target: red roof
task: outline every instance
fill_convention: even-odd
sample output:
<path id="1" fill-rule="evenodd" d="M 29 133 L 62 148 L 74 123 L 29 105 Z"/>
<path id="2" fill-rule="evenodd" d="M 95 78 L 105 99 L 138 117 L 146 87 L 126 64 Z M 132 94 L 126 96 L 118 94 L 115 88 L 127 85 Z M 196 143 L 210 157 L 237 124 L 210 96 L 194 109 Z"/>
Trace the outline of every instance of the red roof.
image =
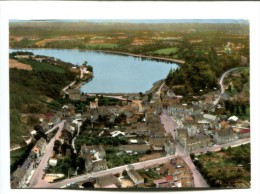
<path id="1" fill-rule="evenodd" d="M 170 175 L 165 177 L 167 181 L 172 181 L 173 180 L 173 176 Z"/>
<path id="2" fill-rule="evenodd" d="M 239 134 L 240 133 L 241 134 L 250 133 L 250 128 L 248 129 L 244 129 L 240 130 Z"/>
<path id="3" fill-rule="evenodd" d="M 155 185 L 156 184 L 161 184 L 167 182 L 166 178 L 162 178 L 162 179 L 155 180 L 153 181 Z"/>

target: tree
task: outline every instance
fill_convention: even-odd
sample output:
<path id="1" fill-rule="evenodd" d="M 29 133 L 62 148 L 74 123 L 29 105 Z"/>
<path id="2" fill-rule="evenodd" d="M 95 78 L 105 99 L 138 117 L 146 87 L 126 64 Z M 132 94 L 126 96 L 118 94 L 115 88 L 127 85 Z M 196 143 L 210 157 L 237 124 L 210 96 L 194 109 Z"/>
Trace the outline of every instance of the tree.
<path id="1" fill-rule="evenodd" d="M 77 157 L 76 161 L 76 165 L 78 169 L 78 173 L 83 173 L 85 169 L 85 160 L 81 157 Z"/>
<path id="2" fill-rule="evenodd" d="M 233 114 L 235 110 L 235 107 L 233 103 L 231 101 L 230 104 L 230 113 Z"/>
<path id="3" fill-rule="evenodd" d="M 93 67 L 90 65 L 88 65 L 87 68 L 88 71 L 93 72 Z"/>
<path id="4" fill-rule="evenodd" d="M 85 60 L 82 64 L 82 66 L 87 66 L 88 62 L 86 61 Z"/>
<path id="5" fill-rule="evenodd" d="M 190 157 L 193 161 L 195 157 L 195 155 L 196 154 L 192 153 L 191 152 Z"/>
<path id="6" fill-rule="evenodd" d="M 215 49 L 213 48 L 215 47 L 211 47 L 209 52 L 208 55 L 209 62 L 211 65 L 213 70 L 217 70 L 214 68 L 216 68 L 217 60 L 217 53 Z"/>
<path id="7" fill-rule="evenodd" d="M 241 105 L 241 110 L 243 114 L 246 114 L 246 106 L 243 102 Z"/>
<path id="8" fill-rule="evenodd" d="M 236 107 L 236 114 L 239 115 L 240 115 L 240 107 L 237 103 L 235 107 Z"/>

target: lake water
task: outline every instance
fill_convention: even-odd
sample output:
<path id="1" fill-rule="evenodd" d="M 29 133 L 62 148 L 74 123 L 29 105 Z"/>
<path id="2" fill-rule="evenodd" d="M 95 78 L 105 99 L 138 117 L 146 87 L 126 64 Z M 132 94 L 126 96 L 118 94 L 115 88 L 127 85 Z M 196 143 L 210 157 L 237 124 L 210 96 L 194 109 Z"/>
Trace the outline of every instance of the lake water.
<path id="1" fill-rule="evenodd" d="M 81 65 L 85 61 L 87 61 L 89 65 L 93 65 L 94 75 L 93 80 L 86 84 L 81 87 L 81 91 L 88 93 L 132 93 L 145 92 L 151 88 L 154 82 L 165 78 L 171 68 L 175 69 L 179 66 L 177 64 L 169 63 L 147 60 L 143 60 L 137 57 L 117 55 L 93 51 L 71 50 L 64 49 L 60 50 L 56 49 L 10 49 L 10 53 L 11 52 L 19 50 L 24 50 L 32 52 L 35 54 L 49 56 L 53 57 L 58 58 L 64 61 L 74 63 L 72 64 Z"/>

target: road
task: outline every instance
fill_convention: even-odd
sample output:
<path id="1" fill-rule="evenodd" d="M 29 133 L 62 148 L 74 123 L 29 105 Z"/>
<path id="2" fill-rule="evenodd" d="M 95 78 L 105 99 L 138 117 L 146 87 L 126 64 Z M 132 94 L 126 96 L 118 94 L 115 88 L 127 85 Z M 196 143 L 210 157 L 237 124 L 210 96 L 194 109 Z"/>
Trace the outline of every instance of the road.
<path id="1" fill-rule="evenodd" d="M 163 87 L 165 83 L 164 81 L 156 93 L 159 97 L 160 96 L 162 87 Z"/>
<path id="2" fill-rule="evenodd" d="M 54 128 L 59 127 L 59 129 L 56 134 L 50 141 L 47 146 L 45 150 L 45 152 L 41 159 L 41 160 L 38 166 L 35 170 L 34 173 L 31 178 L 29 184 L 28 188 L 33 188 L 40 187 L 46 183 L 42 178 L 44 171 L 43 171 L 47 165 L 49 159 L 52 154 L 53 149 L 55 140 L 59 138 L 65 122 L 65 120 L 64 120 L 60 122 L 60 123 L 53 127 Z"/>
<path id="3" fill-rule="evenodd" d="M 245 138 L 243 139 L 239 139 L 235 141 L 219 145 L 215 145 L 212 147 L 196 150 L 194 153 L 195 155 L 199 155 L 203 153 L 207 153 L 207 151 L 214 152 L 220 151 L 222 147 L 223 148 L 234 147 L 239 146 L 243 144 L 247 144 L 250 143 L 250 138 Z"/>
<path id="4" fill-rule="evenodd" d="M 91 173 L 86 174 L 77 176 L 54 183 L 48 183 L 44 181 L 41 182 L 41 184 L 38 184 L 33 187 L 35 188 L 60 188 L 68 184 L 79 182 L 83 182 L 88 180 L 89 179 L 93 179 L 93 178 L 110 174 L 122 173 L 121 172 L 126 169 L 127 165 L 122 165 L 124 166 L 121 166 L 105 170 Z M 156 164 L 160 164 L 168 162 L 171 158 L 174 158 L 173 154 L 172 156 L 168 156 L 156 159 L 146 161 L 142 162 L 134 163 L 132 164 L 136 170 L 145 168 Z"/>
<path id="5" fill-rule="evenodd" d="M 176 144 L 176 151 L 175 155 L 179 155 L 186 163 L 189 167 L 193 174 L 194 178 L 194 183 L 195 187 L 209 187 L 205 180 L 200 173 L 196 168 L 193 162 L 190 157 L 189 153 L 186 153 L 184 149 L 177 143 Z M 207 151 L 213 152 L 220 151 L 222 147 L 223 148 L 228 148 L 229 146 L 233 147 L 240 146 L 240 145 L 250 143 L 250 138 L 246 138 L 242 139 L 239 139 L 235 141 L 224 144 L 219 145 L 215 145 L 212 147 L 197 150 L 193 153 L 196 155 L 199 155 L 203 153 L 207 153 Z M 165 110 L 161 116 L 161 120 L 162 124 L 164 124 L 165 131 L 172 134 L 174 140 L 176 139 L 176 135 L 175 135 L 177 128 L 176 130 L 177 125 L 176 124 L 171 117 L 166 114 Z"/>
<path id="6" fill-rule="evenodd" d="M 189 153 L 186 153 L 184 149 L 176 142 L 176 132 L 177 124 L 173 121 L 172 117 L 168 116 L 165 110 L 164 110 L 162 115 L 160 116 L 162 124 L 164 125 L 164 128 L 166 132 L 171 134 L 175 142 L 176 150 L 175 155 L 177 155 L 181 157 L 189 167 L 191 171 L 193 174 L 194 181 L 194 185 L 196 188 L 209 187 L 209 186 L 198 170 L 197 170 L 190 157 Z"/>
<path id="7" fill-rule="evenodd" d="M 69 94 L 67 90 L 68 88 L 73 86 L 76 82 L 77 81 L 74 81 L 72 82 L 61 90 L 66 94 Z"/>
<path id="8" fill-rule="evenodd" d="M 230 69 L 222 74 L 221 78 L 220 79 L 219 84 L 221 88 L 221 91 L 218 97 L 213 103 L 214 105 L 218 104 L 219 101 L 221 97 L 221 95 L 223 95 L 225 91 L 225 88 L 223 82 L 225 77 L 231 72 L 239 69 L 246 68 L 248 67 L 236 67 L 238 68 L 234 68 Z"/>

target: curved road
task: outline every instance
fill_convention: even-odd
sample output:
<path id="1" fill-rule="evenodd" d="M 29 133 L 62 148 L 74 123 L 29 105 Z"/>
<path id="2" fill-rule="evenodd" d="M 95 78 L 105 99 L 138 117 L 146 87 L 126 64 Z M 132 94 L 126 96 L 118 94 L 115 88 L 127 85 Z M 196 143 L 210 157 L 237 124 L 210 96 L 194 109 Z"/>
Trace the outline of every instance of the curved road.
<path id="1" fill-rule="evenodd" d="M 231 72 L 239 69 L 248 68 L 246 67 L 238 67 L 230 69 L 229 70 L 223 73 L 220 79 L 219 84 L 221 87 L 221 93 L 220 93 L 218 98 L 213 102 L 214 105 L 218 104 L 218 103 L 220 99 L 222 94 L 224 94 L 225 90 L 223 82 L 224 78 Z"/>

